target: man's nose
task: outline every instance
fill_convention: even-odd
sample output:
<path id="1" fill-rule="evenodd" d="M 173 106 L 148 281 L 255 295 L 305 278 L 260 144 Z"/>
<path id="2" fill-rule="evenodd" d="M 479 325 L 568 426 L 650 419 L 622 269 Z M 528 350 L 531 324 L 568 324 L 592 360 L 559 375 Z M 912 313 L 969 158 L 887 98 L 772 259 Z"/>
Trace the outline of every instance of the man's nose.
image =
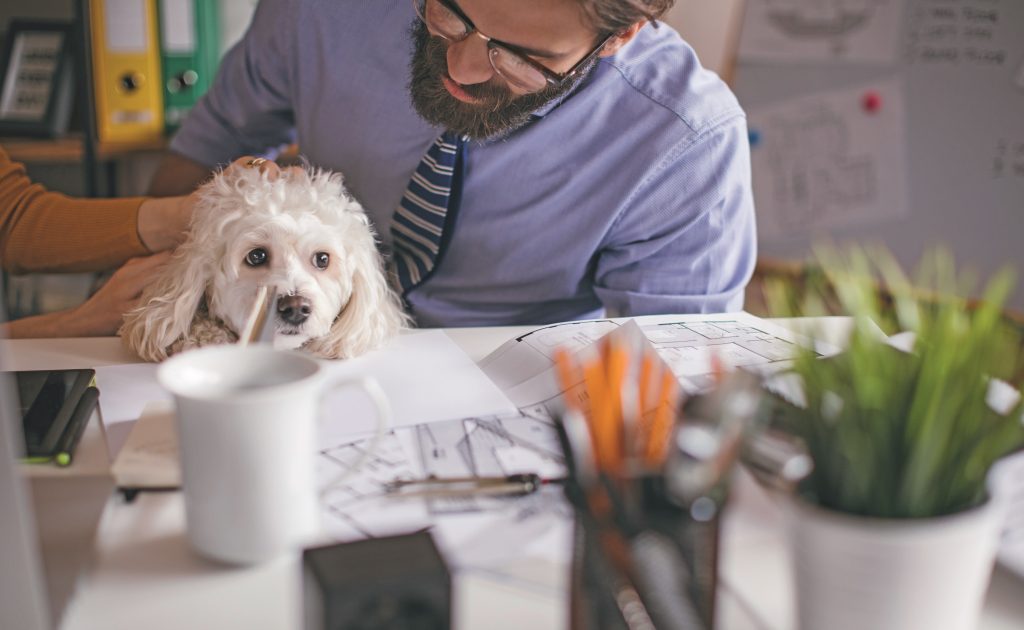
<path id="1" fill-rule="evenodd" d="M 293 295 L 287 295 L 279 298 L 277 302 L 277 309 L 279 317 L 285 322 L 293 325 L 297 325 L 301 324 L 308 319 L 312 311 L 312 304 L 310 300 L 304 297 Z"/>
<path id="2" fill-rule="evenodd" d="M 448 73 L 452 80 L 463 85 L 472 85 L 486 82 L 493 77 L 494 71 L 488 56 L 489 52 L 486 41 L 474 33 L 462 41 L 450 43 L 447 52 Z"/>

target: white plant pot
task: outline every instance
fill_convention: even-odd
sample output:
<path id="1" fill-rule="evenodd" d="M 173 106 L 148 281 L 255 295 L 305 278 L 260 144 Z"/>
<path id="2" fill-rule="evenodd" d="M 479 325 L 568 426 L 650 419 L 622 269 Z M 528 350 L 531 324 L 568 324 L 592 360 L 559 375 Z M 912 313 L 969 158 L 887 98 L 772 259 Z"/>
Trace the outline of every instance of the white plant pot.
<path id="1" fill-rule="evenodd" d="M 788 501 L 787 520 L 795 584 L 798 627 L 802 630 L 974 630 L 988 585 L 1003 519 L 1003 503 L 995 500 L 963 513 L 928 519 L 872 519 L 822 509 L 797 499 Z"/>

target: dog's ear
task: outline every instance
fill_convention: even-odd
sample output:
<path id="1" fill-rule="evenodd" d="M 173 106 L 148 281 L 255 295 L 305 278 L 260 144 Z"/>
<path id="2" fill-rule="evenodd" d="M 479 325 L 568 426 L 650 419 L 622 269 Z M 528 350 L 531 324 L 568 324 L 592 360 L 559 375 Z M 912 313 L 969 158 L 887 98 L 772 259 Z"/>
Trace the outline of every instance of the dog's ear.
<path id="1" fill-rule="evenodd" d="M 197 250 L 194 243 L 187 243 L 177 250 L 171 260 L 161 271 L 159 275 L 142 294 L 141 305 L 125 315 L 125 321 L 118 333 L 131 350 L 147 361 L 161 361 L 167 358 L 171 346 L 188 332 L 195 317 L 202 298 L 212 276 L 208 256 Z"/>
<path id="2" fill-rule="evenodd" d="M 398 297 L 390 290 L 371 236 L 369 245 L 353 257 L 352 292 L 348 302 L 334 322 L 327 335 L 310 340 L 304 345 L 304 349 L 320 356 L 333 359 L 356 357 L 378 347 L 393 337 L 403 328 L 410 324 L 410 320 L 403 310 Z"/>

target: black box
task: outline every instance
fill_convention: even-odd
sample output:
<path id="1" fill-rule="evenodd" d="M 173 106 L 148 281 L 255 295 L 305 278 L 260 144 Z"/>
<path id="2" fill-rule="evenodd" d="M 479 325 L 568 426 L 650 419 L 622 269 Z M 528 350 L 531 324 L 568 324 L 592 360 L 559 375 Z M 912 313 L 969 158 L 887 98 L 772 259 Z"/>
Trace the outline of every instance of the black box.
<path id="1" fill-rule="evenodd" d="M 451 580 L 447 566 L 428 532 L 353 542 L 308 549 L 303 552 L 303 583 L 305 614 L 305 629 L 310 630 L 350 630 L 375 629 L 398 630 L 440 630 L 449 628 L 451 623 Z"/>

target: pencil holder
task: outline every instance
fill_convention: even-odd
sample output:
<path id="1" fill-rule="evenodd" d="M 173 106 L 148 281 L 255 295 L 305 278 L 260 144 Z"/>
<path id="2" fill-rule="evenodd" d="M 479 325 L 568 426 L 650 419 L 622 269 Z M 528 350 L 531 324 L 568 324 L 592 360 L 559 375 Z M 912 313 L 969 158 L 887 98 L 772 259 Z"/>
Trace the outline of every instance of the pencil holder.
<path id="1" fill-rule="evenodd" d="M 602 629 L 710 630 L 714 626 L 721 514 L 727 500 L 731 471 L 742 449 L 742 442 L 758 413 L 761 395 L 760 378 L 737 371 L 727 374 L 721 362 L 711 361 L 713 389 L 707 395 L 691 397 L 683 407 L 681 389 L 676 375 L 635 323 L 618 328 L 575 358 L 565 350 L 556 351 L 555 360 L 563 407 L 557 426 L 566 462 L 565 494 L 576 516 L 572 582 L 571 627 Z"/>
<path id="2" fill-rule="evenodd" d="M 711 394 L 690 398 L 683 411 L 674 412 L 662 463 L 656 470 L 627 460 L 622 469 L 608 473 L 595 465 L 590 438 L 583 415 L 567 410 L 558 426 L 566 456 L 568 475 L 564 490 L 576 516 L 572 582 L 571 627 L 607 630 L 642 628 L 676 630 L 713 629 L 715 624 L 721 518 L 729 497 L 731 473 L 744 444 L 757 423 L 761 397 L 757 379 L 748 375 L 733 375 L 724 380 Z"/>
<path id="3" fill-rule="evenodd" d="M 713 495 L 702 496 L 689 505 L 678 504 L 667 492 L 664 478 L 653 477 L 637 480 L 643 494 L 639 517 L 631 523 L 624 523 L 608 532 L 579 497 L 569 499 L 576 509 L 571 586 L 572 602 L 570 610 L 572 628 L 608 630 L 647 628 L 686 630 L 709 629 L 714 627 L 718 572 L 720 516 L 728 490 L 724 487 Z M 580 492 L 566 485 L 567 496 Z"/>
<path id="4" fill-rule="evenodd" d="M 714 628 L 720 518 L 729 490 L 725 479 L 695 497 L 682 496 L 673 489 L 671 474 L 686 464 L 673 455 L 665 474 L 644 474 L 611 481 L 593 475 L 579 459 L 570 458 L 570 473 L 564 489 L 576 515 L 571 582 L 570 628 L 612 630 L 640 628 L 691 630 Z M 581 449 L 573 446 L 563 420 L 560 431 L 568 454 Z"/>

